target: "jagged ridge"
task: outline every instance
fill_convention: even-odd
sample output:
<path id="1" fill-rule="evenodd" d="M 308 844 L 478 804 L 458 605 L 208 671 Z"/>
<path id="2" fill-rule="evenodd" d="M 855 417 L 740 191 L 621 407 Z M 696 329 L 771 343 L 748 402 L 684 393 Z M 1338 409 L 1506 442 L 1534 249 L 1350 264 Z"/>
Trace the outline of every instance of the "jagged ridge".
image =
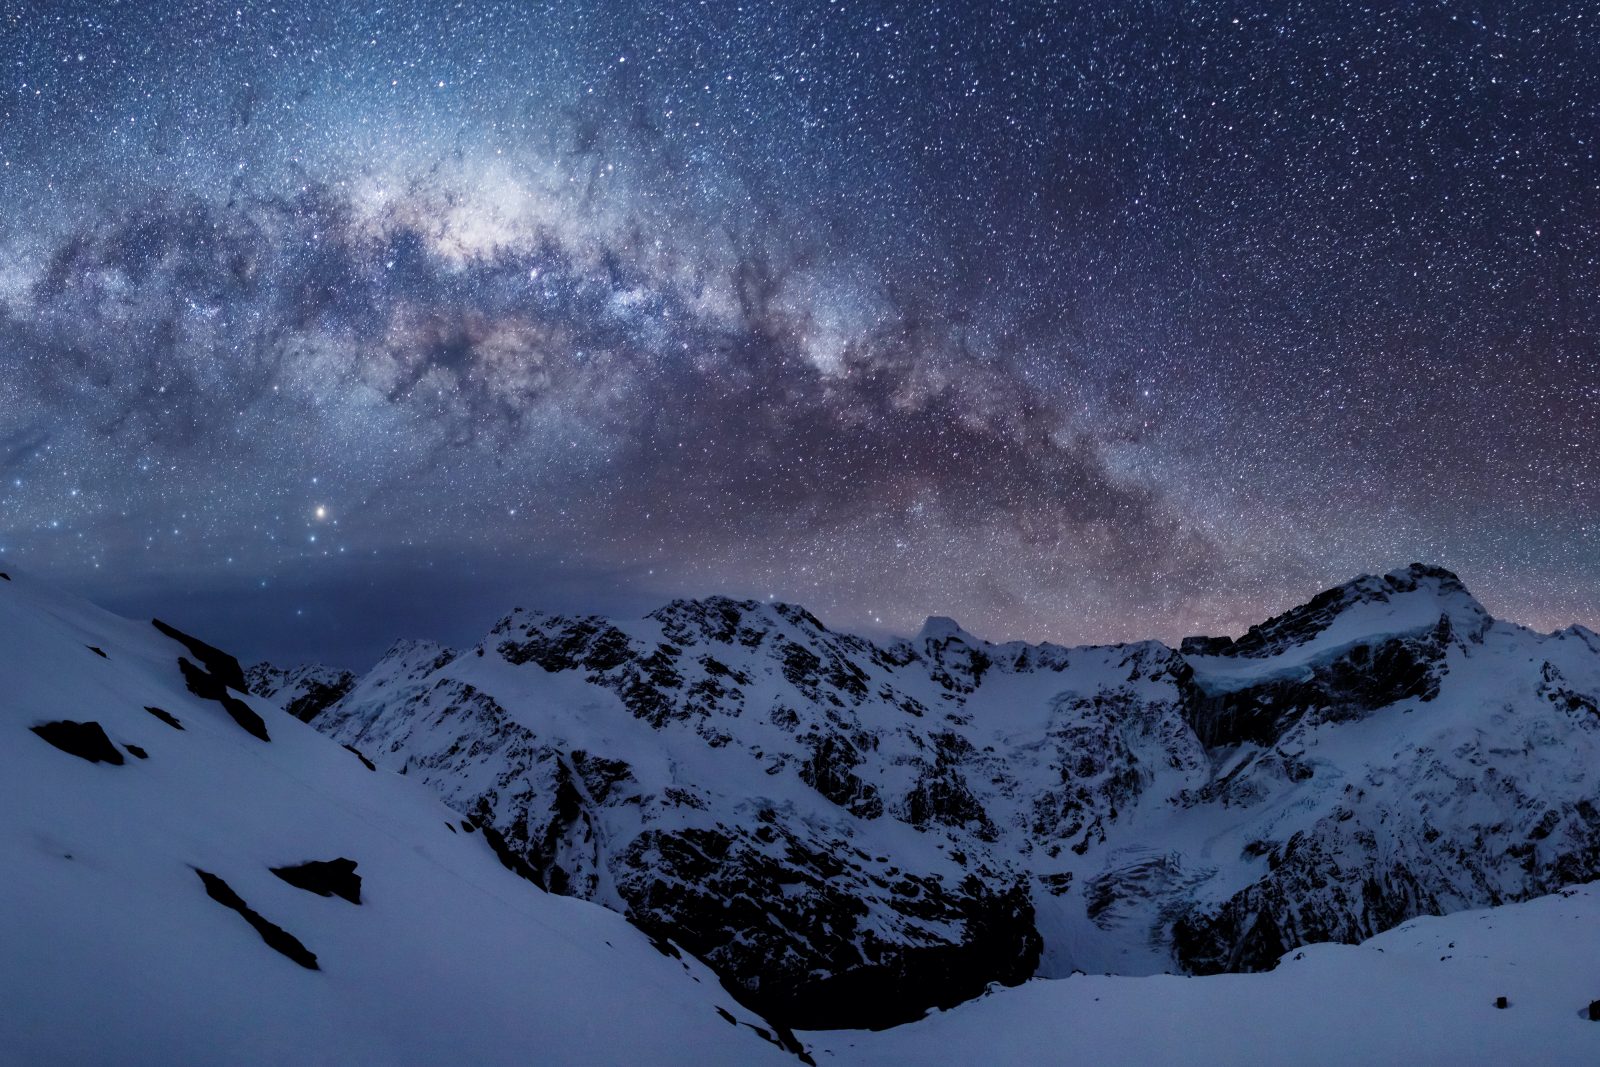
<path id="1" fill-rule="evenodd" d="M 1579 628 L 1545 636 L 1492 620 L 1452 573 L 1419 565 L 1335 588 L 1239 637 L 1082 648 L 982 643 L 949 620 L 932 619 L 915 639 L 880 643 L 833 631 L 799 607 L 722 598 L 674 602 L 633 623 L 517 610 L 467 653 L 401 645 L 313 722 L 328 734 L 433 785 L 452 805 L 494 827 L 547 888 L 603 902 L 700 953 L 747 1002 L 798 1026 L 885 1025 L 1035 972 L 1254 969 L 1308 939 L 1358 940 L 1414 915 L 1524 898 L 1600 872 L 1600 832 L 1591 798 L 1600 790 L 1600 643 Z"/>

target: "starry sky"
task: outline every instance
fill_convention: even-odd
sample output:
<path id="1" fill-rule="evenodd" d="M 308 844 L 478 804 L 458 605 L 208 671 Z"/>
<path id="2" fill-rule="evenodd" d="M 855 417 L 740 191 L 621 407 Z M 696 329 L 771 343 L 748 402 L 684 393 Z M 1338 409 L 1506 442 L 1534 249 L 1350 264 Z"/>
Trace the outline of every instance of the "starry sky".
<path id="1" fill-rule="evenodd" d="M 849 630 L 911 633 L 927 614 L 952 615 L 983 637 L 1085 642 L 1237 631 L 1327 585 L 1420 560 L 1454 568 L 1495 614 L 1541 627 L 1600 623 L 1600 11 L 1591 3 L 872 3 L 853 0 L 197 3 L 0 0 L 0 558 L 131 614 L 163 614 L 241 653 L 362 666 L 399 635 L 471 640 L 513 605 L 623 614 L 710 592 L 796 601 Z"/>

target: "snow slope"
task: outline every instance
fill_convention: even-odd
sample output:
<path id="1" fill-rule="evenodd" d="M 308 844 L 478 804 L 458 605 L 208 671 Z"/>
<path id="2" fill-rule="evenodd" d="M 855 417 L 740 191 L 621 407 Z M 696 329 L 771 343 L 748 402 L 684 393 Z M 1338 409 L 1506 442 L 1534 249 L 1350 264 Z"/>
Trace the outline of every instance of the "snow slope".
<path id="1" fill-rule="evenodd" d="M 702 964 L 650 939 L 613 912 L 583 901 L 546 894 L 502 865 L 486 838 L 418 782 L 379 769 L 285 714 L 224 688 L 239 667 L 226 657 L 56 593 L 9 567 L 0 584 L 0 1007 L 0 1060 L 16 1063 L 794 1063 L 766 1023 L 738 1006 Z M 359 903 L 298 888 L 268 869 L 341 859 L 355 860 Z M 34 726 L 98 762 L 49 743 Z M 255 913 L 264 935 L 224 898 Z M 96 729 L 45 726 L 64 721 L 99 724 Z"/>
<path id="2" fill-rule="evenodd" d="M 830 1032 L 804 1035 L 820 1062 L 840 1064 L 1051 1064 L 1078 1061 L 1100 1065 L 1297 1065 L 1538 1064 L 1553 1067 L 1600 1064 L 1600 1021 L 1589 1021 L 1589 1004 L 1600 999 L 1600 885 L 1588 884 L 1520 904 L 1412 920 L 1356 946 L 1321 943 L 1294 950 L 1272 972 L 1202 977 L 1156 976 L 1139 978 L 1079 975 L 1006 989 L 915 1023 L 879 1032 Z M 1509 1003 L 1503 1011 L 1493 1005 L 1503 995 Z"/>

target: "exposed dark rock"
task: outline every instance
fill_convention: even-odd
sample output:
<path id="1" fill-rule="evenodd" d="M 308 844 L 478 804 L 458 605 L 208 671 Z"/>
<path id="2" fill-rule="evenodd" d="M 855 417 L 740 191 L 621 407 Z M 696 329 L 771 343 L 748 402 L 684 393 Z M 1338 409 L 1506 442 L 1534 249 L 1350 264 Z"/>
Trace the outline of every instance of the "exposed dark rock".
<path id="1" fill-rule="evenodd" d="M 1367 576 L 1320 593 L 1307 602 L 1251 628 L 1242 637 L 1226 646 L 1226 655 L 1240 657 L 1267 657 L 1310 640 L 1329 627 L 1340 615 L 1357 604 L 1388 601 L 1397 594 L 1413 592 L 1425 581 L 1435 582 L 1442 593 L 1467 596 L 1465 588 L 1455 574 L 1440 568 L 1414 562 L 1407 570 L 1384 576 Z"/>
<path id="2" fill-rule="evenodd" d="M 899 809 L 906 821 L 915 826 L 941 825 L 972 830 L 980 840 L 994 840 L 996 829 L 968 783 L 961 769 L 972 754 L 971 744 L 955 732 L 942 732 L 932 736 L 934 761 L 925 767 Z"/>
<path id="3" fill-rule="evenodd" d="M 273 874 L 293 886 L 324 897 L 338 896 L 354 904 L 360 905 L 361 877 L 356 873 L 357 861 L 342 857 L 337 859 L 325 861 L 310 861 L 296 865 L 269 868 Z"/>
<path id="4" fill-rule="evenodd" d="M 1575 714 L 1588 716 L 1600 719 L 1600 701 L 1595 696 L 1574 690 L 1568 687 L 1566 678 L 1557 667 L 1547 661 L 1541 667 L 1541 680 L 1537 693 L 1553 704 Z"/>
<path id="5" fill-rule="evenodd" d="M 207 895 L 212 899 L 238 913 L 258 934 L 267 945 L 302 966 L 310 970 L 320 970 L 317 957 L 294 936 L 251 909 L 223 879 L 209 872 L 194 868 L 204 885 Z"/>
<path id="6" fill-rule="evenodd" d="M 1038 876 L 1039 884 L 1048 892 L 1056 896 L 1062 895 L 1069 890 L 1073 880 L 1073 873 L 1069 871 L 1047 874 Z"/>
<path id="7" fill-rule="evenodd" d="M 626 761 L 604 757 L 581 750 L 576 750 L 571 753 L 572 766 L 581 779 L 584 790 L 594 803 L 604 803 L 611 798 L 613 791 L 623 784 L 634 781 L 632 769 Z"/>
<path id="8" fill-rule="evenodd" d="M 967 911 L 968 933 L 961 941 L 908 950 L 805 983 L 791 990 L 764 990 L 749 1002 L 766 1017 L 800 1028 L 859 1028 L 882 1029 L 922 1017 L 928 1010 L 947 1009 L 981 994 L 992 981 L 1011 986 L 1027 980 L 1036 969 L 1042 943 L 1034 927 L 1033 909 L 1024 889 L 1015 888 L 997 897 L 975 896 Z"/>
<path id="9" fill-rule="evenodd" d="M 354 684 L 354 676 L 350 675 L 348 685 L 325 685 L 313 682 L 307 682 L 307 691 L 284 705 L 284 711 L 303 722 L 311 722 L 318 714 L 344 696 Z"/>
<path id="10" fill-rule="evenodd" d="M 1600 1000 L 1591 1001 L 1587 1009 L 1587 1017 L 1589 1021 L 1600 1022 Z"/>
<path id="11" fill-rule="evenodd" d="M 249 733 L 263 741 L 270 741 L 270 737 L 263 719 L 243 701 L 232 695 L 227 686 L 215 675 L 199 668 L 184 657 L 179 657 L 178 662 L 190 691 L 201 698 L 217 701 L 235 722 Z"/>
<path id="12" fill-rule="evenodd" d="M 342 747 L 354 754 L 369 771 L 376 771 L 376 765 L 355 747 L 345 742 Z"/>
<path id="13" fill-rule="evenodd" d="M 958 631 L 951 634 L 925 638 L 924 644 L 927 651 L 931 680 L 953 693 L 968 694 L 975 692 L 993 663 L 987 653 L 967 641 L 965 636 Z M 929 619 L 929 624 L 945 623 L 954 628 L 953 621 Z M 925 624 L 924 633 L 929 630 Z"/>
<path id="14" fill-rule="evenodd" d="M 656 727 L 672 719 L 688 718 L 703 709 L 679 705 L 685 681 L 673 664 L 681 649 L 665 644 L 647 652 L 635 648 L 627 635 L 601 618 L 572 619 L 540 616 L 523 625 L 517 638 L 508 637 L 495 647 L 499 654 L 513 664 L 533 662 L 549 671 L 584 670 L 590 682 L 613 690 L 632 714 Z M 507 619 L 497 626 L 491 636 L 512 632 L 513 620 Z"/>
<path id="15" fill-rule="evenodd" d="M 1267 875 L 1216 907 L 1192 906 L 1173 924 L 1172 937 L 1174 960 L 1191 974 L 1270 970 L 1285 951 L 1303 944 L 1326 941 L 1354 944 L 1418 915 L 1438 914 L 1445 910 L 1412 868 L 1396 861 L 1385 866 L 1375 854 L 1364 865 L 1358 858 L 1364 850 L 1377 851 L 1369 835 L 1340 828 L 1326 837 L 1296 834 L 1287 842 Z M 1339 864 L 1374 871 L 1363 879 L 1337 878 L 1331 874 Z"/>
<path id="16" fill-rule="evenodd" d="M 931 922 L 951 924 L 962 931 L 960 939 L 913 945 L 885 940 L 869 924 L 861 873 L 841 859 L 778 829 L 772 846 L 764 846 L 759 835 L 694 828 L 671 832 L 649 830 L 629 846 L 619 887 L 630 903 L 630 918 L 647 931 L 677 941 L 729 977 L 724 983 L 747 1007 L 780 1024 L 797 1028 L 886 1027 L 918 1017 L 931 1006 L 948 1007 L 978 994 L 992 981 L 1015 985 L 1034 973 L 1041 947 L 1025 885 L 994 888 L 971 876 L 955 886 L 929 876 L 902 883 L 907 892 L 885 894 L 893 907 Z M 766 887 L 787 885 L 806 890 L 790 894 L 766 892 Z"/>
<path id="17" fill-rule="evenodd" d="M 100 657 L 104 659 L 109 658 L 103 649 L 97 646 L 89 645 L 86 648 Z"/>
<path id="18" fill-rule="evenodd" d="M 157 619 L 152 619 L 152 625 L 164 635 L 184 645 L 189 651 L 220 684 L 241 693 L 249 692 L 242 668 L 234 657 Z"/>
<path id="19" fill-rule="evenodd" d="M 1505 1009 L 1509 1007 L 1509 1002 L 1507 996 L 1498 996 L 1493 1005 L 1498 1009 Z"/>
<path id="20" fill-rule="evenodd" d="M 139 759 L 148 759 L 148 754 L 146 750 L 139 746 L 132 744 L 125 744 L 124 749 Z"/>
<path id="21" fill-rule="evenodd" d="M 315 665 L 306 665 L 289 670 L 280 669 L 268 663 L 257 663 L 244 672 L 249 694 L 271 699 L 292 717 L 308 723 L 347 694 L 355 685 L 356 677 L 353 673 Z"/>
<path id="22" fill-rule="evenodd" d="M 1233 640 L 1227 637 L 1191 636 L 1182 639 L 1179 649 L 1180 653 L 1186 656 L 1207 656 L 1224 655 L 1233 644 Z"/>
<path id="23" fill-rule="evenodd" d="M 174 716 L 159 707 L 147 705 L 143 708 L 149 713 L 173 728 L 182 731 L 184 728 L 179 720 Z"/>
<path id="24" fill-rule="evenodd" d="M 10 581 L 12 580 L 8 573 L 4 572 L 0 572 L 0 580 Z"/>
<path id="25" fill-rule="evenodd" d="M 683 953 L 673 942 L 665 937 L 645 931 L 650 944 L 658 953 L 668 958 L 682 961 Z"/>
<path id="26" fill-rule="evenodd" d="M 544 880 L 536 870 L 514 849 L 509 846 L 505 839 L 486 818 L 480 816 L 469 822 L 463 820 L 463 827 L 469 831 L 481 830 L 485 840 L 501 863 L 507 869 L 542 889 L 545 888 Z"/>
<path id="27" fill-rule="evenodd" d="M 749 1023 L 740 1023 L 719 1007 L 718 1011 L 735 1024 L 746 1026 L 764 1040 L 794 1055 L 800 1063 L 809 1067 L 815 1067 L 815 1061 L 796 1038 L 792 1029 L 779 1025 L 773 1025 L 772 1030 Z"/>
<path id="28" fill-rule="evenodd" d="M 125 761 L 100 724 L 94 721 L 82 722 L 63 720 L 34 726 L 30 728 L 32 732 L 56 748 L 92 763 L 103 762 L 121 766 Z"/>
<path id="29" fill-rule="evenodd" d="M 1202 743 L 1211 748 L 1250 743 L 1266 746 L 1274 744 L 1289 725 L 1310 713 L 1325 721 L 1347 721 L 1408 698 L 1430 701 L 1438 694 L 1452 632 L 1448 617 L 1441 617 L 1438 625 L 1426 634 L 1394 637 L 1372 644 L 1357 644 L 1333 658 L 1306 666 L 1298 676 L 1277 678 L 1242 687 L 1212 692 L 1190 682 L 1186 717 Z"/>
<path id="30" fill-rule="evenodd" d="M 863 818 L 875 818 L 883 814 L 884 806 L 874 787 L 862 781 L 852 770 L 862 761 L 857 748 L 838 734 L 830 733 L 812 739 L 812 754 L 798 769 L 801 779 L 831 801 Z"/>

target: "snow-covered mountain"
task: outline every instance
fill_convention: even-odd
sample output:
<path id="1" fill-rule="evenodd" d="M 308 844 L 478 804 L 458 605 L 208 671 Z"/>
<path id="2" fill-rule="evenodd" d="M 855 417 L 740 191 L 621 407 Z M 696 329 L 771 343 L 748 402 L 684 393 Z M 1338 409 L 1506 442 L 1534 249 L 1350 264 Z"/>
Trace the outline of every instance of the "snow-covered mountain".
<path id="1" fill-rule="evenodd" d="M 515 610 L 470 650 L 404 642 L 311 721 L 318 730 L 433 788 L 455 810 L 493 828 L 526 876 L 551 891 L 599 902 L 684 945 L 716 969 L 749 1007 L 795 1027 L 884 1026 L 1036 974 L 1238 971 L 1270 967 L 1286 949 L 1318 940 L 1357 942 L 1412 917 L 1531 898 L 1600 872 L 1600 637 L 1576 627 L 1547 636 L 1492 619 L 1448 571 L 1419 565 L 1335 588 L 1239 637 L 1078 648 L 981 642 L 947 619 L 932 619 L 914 639 L 879 643 L 830 630 L 801 607 L 717 598 L 674 602 L 638 621 Z"/>
<path id="2" fill-rule="evenodd" d="M 0 1063 L 250 1063 L 795 1063 L 787 1036 L 740 1006 L 701 963 L 599 906 L 539 892 L 505 868 L 491 833 L 448 809 L 421 783 L 386 772 L 242 690 L 244 673 L 230 656 L 169 627 L 119 619 L 10 571 L 0 573 L 0 784 Z"/>
<path id="3" fill-rule="evenodd" d="M 1066 1048 L 1110 1062 L 1594 1061 L 1600 1049 L 1599 891 L 1565 886 L 1600 873 L 1600 638 L 1578 627 L 1545 636 L 1491 619 L 1448 572 L 1416 566 L 1340 586 L 1238 638 L 1083 648 L 986 643 L 937 618 L 913 639 L 879 643 L 831 631 L 799 607 L 718 599 L 676 602 L 638 621 L 514 612 L 469 650 L 403 641 L 358 680 L 321 668 L 252 668 L 174 628 L 118 619 L 12 571 L 0 574 L 0 704 L 15 736 L 1 748 L 0 1058 L 31 1062 L 790 1062 L 809 1058 L 789 1028 L 883 1027 L 940 1006 L 955 1009 L 882 1032 L 801 1033 L 812 1053 L 839 1062 L 1042 1062 Z M 1273 968 L 1271 975 L 1162 976 Z"/>

